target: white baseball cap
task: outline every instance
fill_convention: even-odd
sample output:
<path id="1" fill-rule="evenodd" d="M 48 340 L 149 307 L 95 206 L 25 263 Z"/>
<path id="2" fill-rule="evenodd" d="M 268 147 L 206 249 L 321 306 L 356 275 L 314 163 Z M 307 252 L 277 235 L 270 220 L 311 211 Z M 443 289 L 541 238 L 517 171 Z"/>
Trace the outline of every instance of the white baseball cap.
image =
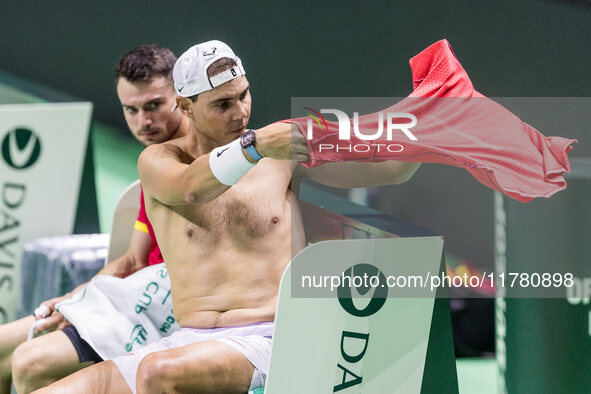
<path id="1" fill-rule="evenodd" d="M 188 97 L 213 89 L 222 84 L 240 76 L 245 75 L 245 71 L 242 66 L 241 61 L 227 44 L 217 40 L 212 40 L 199 44 L 195 45 L 183 53 L 177 60 L 174 67 L 173 72 L 174 85 L 177 95 L 184 97 Z M 207 72 L 207 68 L 213 63 L 222 58 L 230 58 L 236 61 L 237 65 L 212 77 L 208 77 Z M 176 102 L 171 111 L 174 111 L 177 107 Z"/>

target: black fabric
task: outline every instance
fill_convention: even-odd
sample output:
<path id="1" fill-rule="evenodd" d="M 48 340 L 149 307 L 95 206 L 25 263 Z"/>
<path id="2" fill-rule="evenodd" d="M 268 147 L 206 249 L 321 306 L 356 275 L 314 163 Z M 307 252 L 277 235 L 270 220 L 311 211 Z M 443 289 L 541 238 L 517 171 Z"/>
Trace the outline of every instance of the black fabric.
<path id="1" fill-rule="evenodd" d="M 103 360 L 85 340 L 81 338 L 78 332 L 75 327 L 70 325 L 62 329 L 62 330 L 70 340 L 75 348 L 79 358 L 79 361 L 82 362 L 92 361 L 96 363 L 102 362 Z"/>

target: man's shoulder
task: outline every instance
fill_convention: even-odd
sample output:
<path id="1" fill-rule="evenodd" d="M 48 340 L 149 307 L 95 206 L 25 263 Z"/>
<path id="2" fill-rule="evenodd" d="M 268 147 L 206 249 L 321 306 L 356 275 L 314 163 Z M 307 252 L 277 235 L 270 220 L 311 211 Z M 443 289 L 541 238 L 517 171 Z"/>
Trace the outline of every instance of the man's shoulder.
<path id="1" fill-rule="evenodd" d="M 182 146 L 182 138 L 151 145 L 144 149 L 140 157 L 141 159 L 142 155 L 144 158 L 148 157 L 152 159 L 159 157 L 169 157 L 174 156 L 179 157 L 183 157 L 185 154 L 184 150 Z"/>
<path id="2" fill-rule="evenodd" d="M 168 170 L 170 164 L 174 163 L 185 164 L 190 164 L 194 159 L 183 150 L 181 145 L 176 140 L 148 146 L 143 150 L 138 159 L 138 172 L 141 180 L 144 185 L 144 191 L 146 188 L 145 182 L 149 182 L 149 179 L 155 180 Z"/>

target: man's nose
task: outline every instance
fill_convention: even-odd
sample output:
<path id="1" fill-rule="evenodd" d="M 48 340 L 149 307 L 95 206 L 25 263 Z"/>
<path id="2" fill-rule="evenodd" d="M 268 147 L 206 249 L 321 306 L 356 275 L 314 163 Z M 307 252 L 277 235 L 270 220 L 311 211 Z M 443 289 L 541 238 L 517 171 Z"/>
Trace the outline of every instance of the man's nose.
<path id="1" fill-rule="evenodd" d="M 148 129 L 152 124 L 152 117 L 150 113 L 146 111 L 140 110 L 139 113 L 139 117 L 140 127 L 143 129 Z"/>
<path id="2" fill-rule="evenodd" d="M 242 119 L 247 118 L 249 113 L 248 110 L 248 104 L 240 102 L 239 101 L 236 111 L 235 111 L 233 120 L 238 120 Z"/>

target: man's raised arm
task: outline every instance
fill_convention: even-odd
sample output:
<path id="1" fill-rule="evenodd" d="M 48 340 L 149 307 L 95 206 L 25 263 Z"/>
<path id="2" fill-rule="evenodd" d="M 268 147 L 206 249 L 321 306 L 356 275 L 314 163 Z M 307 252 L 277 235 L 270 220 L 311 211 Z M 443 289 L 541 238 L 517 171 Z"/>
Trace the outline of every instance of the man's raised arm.
<path id="1" fill-rule="evenodd" d="M 293 177 L 307 177 L 317 182 L 328 186 L 340 188 L 351 188 L 368 187 L 402 183 L 411 178 L 420 165 L 420 163 L 396 161 L 373 162 L 342 162 L 328 163 L 317 167 L 309 168 L 302 166 L 297 166 Z"/>
<path id="2" fill-rule="evenodd" d="M 161 144 L 148 147 L 143 151 L 138 160 L 138 171 L 144 190 L 163 204 L 171 206 L 185 205 L 194 202 L 205 202 L 213 199 L 229 188 L 217 180 L 213 174 L 208 164 L 209 154 L 204 155 L 194 160 L 174 144 Z"/>
<path id="3" fill-rule="evenodd" d="M 230 186 L 238 181 L 256 162 L 240 145 L 239 138 L 228 144 L 216 148 L 211 152 L 200 156 L 195 159 L 176 145 L 169 143 L 150 146 L 143 151 L 138 160 L 138 172 L 144 189 L 154 198 L 166 205 L 175 206 L 198 202 L 203 203 L 213 200 L 226 191 Z M 292 135 L 292 125 L 285 123 L 274 123 L 255 131 L 256 139 L 256 149 L 263 158 L 287 160 L 294 155 L 306 161 L 307 148 L 302 136 L 299 132 Z"/>

